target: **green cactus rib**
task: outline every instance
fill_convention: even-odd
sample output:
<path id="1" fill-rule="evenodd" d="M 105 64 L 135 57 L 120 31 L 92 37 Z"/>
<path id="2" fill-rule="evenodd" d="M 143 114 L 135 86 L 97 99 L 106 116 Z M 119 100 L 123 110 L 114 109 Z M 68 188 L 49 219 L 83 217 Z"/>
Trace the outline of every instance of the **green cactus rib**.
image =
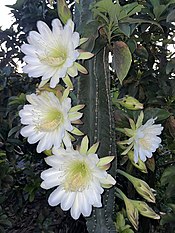
<path id="1" fill-rule="evenodd" d="M 85 104 L 84 115 L 83 120 L 84 124 L 81 129 L 83 132 L 89 136 L 91 146 L 95 141 L 100 141 L 100 146 L 98 152 L 99 158 L 108 155 L 116 155 L 115 136 L 113 117 L 113 113 L 111 104 L 110 93 L 110 77 L 108 65 L 108 52 L 106 48 L 104 48 L 92 59 L 85 64 L 89 72 L 89 76 L 81 76 L 78 81 L 78 98 L 80 102 Z M 96 209 L 94 207 L 93 213 L 91 217 L 87 218 L 87 225 L 89 233 L 111 233 L 116 231 L 112 218 L 114 212 L 115 200 L 114 191 L 114 187 L 109 190 L 105 190 L 102 198 L 103 206 L 102 208 Z M 115 160 L 110 170 L 110 174 L 112 174 L 115 178 L 116 164 L 116 160 Z"/>
<path id="2" fill-rule="evenodd" d="M 83 64 L 88 70 L 88 75 L 81 75 L 79 78 L 76 86 L 78 102 L 85 104 L 86 106 L 83 111 L 84 114 L 82 119 L 84 124 L 81 126 L 81 130 L 86 134 L 87 134 L 90 140 L 90 145 L 94 144 L 95 142 L 100 141 L 100 146 L 98 150 L 98 156 L 101 157 L 109 155 L 116 155 L 115 133 L 114 120 L 110 94 L 110 76 L 108 60 L 108 50 L 105 46 L 106 44 L 100 38 L 96 39 L 96 36 L 92 35 L 92 31 L 97 31 L 97 28 L 91 28 L 93 24 L 88 28 L 86 23 L 93 21 L 93 16 L 89 9 L 89 5 L 95 1 L 93 0 L 80 0 L 79 3 L 75 5 L 75 9 L 74 20 L 78 29 L 81 33 L 83 37 L 90 37 L 90 42 L 85 45 L 84 49 L 95 53 L 97 54 L 91 59 Z M 112 189 L 105 190 L 102 196 L 103 208 L 94 208 L 90 217 L 86 218 L 88 231 L 90 233 L 115 233 L 116 229 L 112 218 L 114 213 L 115 203 L 115 188 L 110 188 Z M 117 159 L 115 159 L 109 172 L 114 178 L 116 174 L 116 169 Z M 84 27 L 87 30 L 83 31 Z"/>

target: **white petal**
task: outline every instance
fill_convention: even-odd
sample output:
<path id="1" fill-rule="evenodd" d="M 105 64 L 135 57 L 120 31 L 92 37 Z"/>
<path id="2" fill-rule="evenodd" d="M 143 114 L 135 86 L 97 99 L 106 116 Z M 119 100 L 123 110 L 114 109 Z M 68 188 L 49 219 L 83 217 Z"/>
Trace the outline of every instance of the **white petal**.
<path id="1" fill-rule="evenodd" d="M 32 77 L 37 77 L 42 76 L 46 69 L 47 68 L 45 68 L 40 65 L 36 65 L 36 66 L 28 64 L 29 65 L 25 65 L 23 68 L 23 72 L 26 73 L 30 74 L 28 75 Z"/>
<path id="2" fill-rule="evenodd" d="M 82 214 L 86 217 L 90 216 L 92 209 L 92 205 L 88 203 L 90 202 L 88 201 L 89 197 L 87 195 L 86 197 L 83 191 L 79 196 L 81 195 L 81 203 L 83 203 L 81 206 L 81 210 Z"/>
<path id="3" fill-rule="evenodd" d="M 65 111 L 63 112 L 67 113 L 71 108 L 71 98 L 67 98 L 62 101 L 62 106 L 63 106 Z"/>
<path id="4" fill-rule="evenodd" d="M 60 177 L 60 174 L 63 174 L 63 172 L 59 172 L 56 174 L 50 175 L 49 177 L 44 180 L 44 184 L 46 188 L 47 186 L 47 190 L 48 189 L 52 188 L 61 184 L 63 179 L 64 178 Z"/>
<path id="5" fill-rule="evenodd" d="M 53 136 L 52 136 L 54 140 L 53 139 L 53 143 L 54 147 L 59 148 L 62 142 L 64 136 L 62 136 L 62 131 L 58 130 L 60 131 L 55 131 L 55 135 Z M 65 133 L 63 130 L 63 135 Z"/>
<path id="6" fill-rule="evenodd" d="M 101 200 L 101 196 L 98 192 L 96 188 L 96 185 L 93 185 L 89 190 L 89 194 L 93 200 L 93 206 L 96 207 L 101 207 L 102 205 Z"/>
<path id="7" fill-rule="evenodd" d="M 61 176 L 59 175 L 62 174 L 62 170 L 60 174 L 60 171 L 59 170 L 52 168 L 50 168 L 46 170 L 41 173 L 41 177 L 43 180 L 48 178 L 54 175 L 55 175 L 59 176 L 57 175 Z"/>
<path id="8" fill-rule="evenodd" d="M 140 159 L 144 162 L 146 161 L 146 157 L 143 150 L 140 148 L 139 149 L 139 155 Z"/>
<path id="9" fill-rule="evenodd" d="M 35 55 L 36 51 L 32 45 L 27 44 L 23 44 L 21 47 L 21 51 L 25 54 L 32 56 L 37 56 Z"/>
<path id="10" fill-rule="evenodd" d="M 61 36 L 60 35 L 63 29 L 63 27 L 59 19 L 53 19 L 52 22 L 52 30 L 55 37 L 57 36 Z"/>
<path id="11" fill-rule="evenodd" d="M 75 32 L 74 32 L 72 36 L 72 39 L 74 47 L 75 48 L 79 46 L 80 38 L 79 33 Z"/>
<path id="12" fill-rule="evenodd" d="M 65 192 L 64 196 L 62 197 L 61 204 L 61 208 L 65 211 L 66 211 L 71 208 L 74 202 L 76 194 L 76 192 Z"/>
<path id="13" fill-rule="evenodd" d="M 63 139 L 63 142 L 66 147 L 66 148 L 71 147 L 72 147 L 71 139 L 68 133 L 66 132 L 65 131 L 65 135 Z"/>
<path id="14" fill-rule="evenodd" d="M 42 37 L 43 38 L 47 41 L 48 38 L 48 40 L 52 39 L 52 34 L 50 29 L 47 25 L 47 24 L 42 21 L 38 21 L 37 24 L 37 26 L 38 30 Z"/>
<path id="15" fill-rule="evenodd" d="M 57 156 L 53 155 L 55 156 L 50 156 L 46 158 L 45 159 L 46 163 L 56 169 L 58 169 L 62 163 L 61 162 L 62 156 L 60 155 Z M 53 149 L 54 151 L 54 148 Z"/>
<path id="16" fill-rule="evenodd" d="M 77 192 L 75 198 L 73 205 L 71 209 L 71 215 L 74 219 L 78 219 L 81 213 L 80 210 L 79 206 L 80 208 L 80 205 L 84 204 L 82 203 L 80 203 L 79 200 L 80 200 L 79 196 L 79 192 Z"/>
<path id="17" fill-rule="evenodd" d="M 31 135 L 29 135 L 28 140 L 29 143 L 32 144 L 36 143 L 38 141 L 44 136 L 43 132 L 35 132 L 35 134 Z"/>
<path id="18" fill-rule="evenodd" d="M 66 24 L 64 28 L 69 27 L 70 27 L 72 32 L 74 31 L 74 22 L 70 19 L 69 19 Z"/>
<path id="19" fill-rule="evenodd" d="M 136 142 L 134 145 L 134 162 L 137 163 L 138 161 L 139 154 L 138 156 L 139 153 L 138 150 L 138 144 Z"/>
<path id="20" fill-rule="evenodd" d="M 23 127 L 20 132 L 23 137 L 29 137 L 27 136 L 31 135 L 35 134 L 35 127 L 31 125 L 30 125 Z"/>
<path id="21" fill-rule="evenodd" d="M 52 140 L 51 142 L 52 138 L 50 138 L 50 135 L 49 137 L 47 133 L 43 138 L 42 136 L 42 138 L 39 142 L 37 146 L 37 149 L 36 149 L 38 153 L 40 153 L 45 150 L 49 150 L 50 149 L 52 145 Z"/>
<path id="22" fill-rule="evenodd" d="M 25 122 L 26 119 L 24 118 L 32 118 L 32 113 L 28 111 L 25 111 L 24 109 L 19 111 L 19 115 L 21 118 L 21 123 L 24 124 L 26 123 L 23 123 L 23 120 Z M 25 107 L 25 106 L 24 105 L 24 107 Z M 27 122 L 27 124 L 28 124 L 28 123 Z"/>
<path id="23" fill-rule="evenodd" d="M 24 56 L 23 60 L 27 63 L 31 64 L 32 65 L 36 66 L 40 64 L 40 60 L 36 57 L 32 56 Z"/>
<path id="24" fill-rule="evenodd" d="M 50 86 L 51 88 L 55 88 L 56 86 L 59 82 L 60 77 L 57 75 L 57 71 L 53 76 L 50 81 Z"/>
<path id="25" fill-rule="evenodd" d="M 63 196 L 65 195 L 65 191 L 61 186 L 59 187 L 52 192 L 49 197 L 48 202 L 50 206 L 58 206 L 56 205 L 60 204 L 61 201 Z"/>
<path id="26" fill-rule="evenodd" d="M 27 115 L 27 114 L 24 113 L 26 112 L 25 111 L 19 115 L 21 115 L 21 123 L 25 125 L 32 124 L 33 124 L 32 114 L 30 112 L 27 117 Z M 26 115 L 26 118 L 25 116 L 24 115 Z"/>
<path id="27" fill-rule="evenodd" d="M 38 32 L 34 31 L 31 31 L 29 34 L 28 40 L 30 44 L 32 44 L 36 50 L 41 49 L 39 50 L 43 50 L 47 45 L 43 40 L 41 36 Z"/>

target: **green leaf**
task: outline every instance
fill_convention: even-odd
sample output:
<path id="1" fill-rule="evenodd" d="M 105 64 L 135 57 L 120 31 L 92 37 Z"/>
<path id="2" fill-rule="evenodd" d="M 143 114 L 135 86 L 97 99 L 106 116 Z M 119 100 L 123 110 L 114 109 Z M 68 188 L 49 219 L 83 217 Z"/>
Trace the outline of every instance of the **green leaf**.
<path id="1" fill-rule="evenodd" d="M 146 48 L 144 46 L 140 45 L 139 44 L 135 52 L 138 57 L 142 58 L 147 60 L 149 55 Z"/>
<path id="2" fill-rule="evenodd" d="M 167 6 L 168 5 L 161 5 L 159 4 L 155 6 L 153 10 L 154 14 L 156 19 L 159 20 L 161 15 L 162 15 L 162 13 L 166 10 Z"/>
<path id="3" fill-rule="evenodd" d="M 125 43 L 121 41 L 118 41 L 114 43 L 113 48 L 113 54 L 114 54 L 113 58 L 113 62 L 114 68 L 117 74 L 117 76 L 121 84 L 127 75 L 131 65 L 132 59 L 132 57 L 129 49 L 126 43 Z"/>
<path id="4" fill-rule="evenodd" d="M 143 7 L 144 9 L 143 5 L 137 4 L 139 3 L 134 2 L 134 3 L 127 4 L 123 6 L 123 10 L 126 12 L 127 16 L 128 17 L 132 15 L 141 11 L 142 9 Z"/>
<path id="5" fill-rule="evenodd" d="M 134 24 L 135 23 L 140 24 L 144 23 L 156 25 L 158 27 L 163 31 L 163 29 L 160 24 L 155 21 L 151 20 L 148 20 L 140 18 L 133 18 L 129 17 L 124 19 L 123 20 L 122 18 L 121 23 L 127 23 Z"/>
<path id="6" fill-rule="evenodd" d="M 16 126 L 14 127 L 9 131 L 8 136 L 9 137 L 20 130 L 21 128 L 21 126 Z"/>
<path id="7" fill-rule="evenodd" d="M 174 181 L 175 177 L 175 166 L 170 166 L 172 167 L 168 167 L 167 170 L 166 168 L 161 178 L 161 185 L 165 185 L 170 182 L 170 176 L 172 179 L 172 176 Z"/>
<path id="8" fill-rule="evenodd" d="M 23 7 L 23 6 L 27 0 L 17 0 L 15 4 L 11 5 L 6 5 L 6 6 L 14 9 L 18 9 L 18 10 Z"/>
<path id="9" fill-rule="evenodd" d="M 150 119 L 151 118 L 157 118 L 156 121 L 162 121 L 168 118 L 171 114 L 171 113 L 164 109 L 156 108 L 147 108 L 146 110 L 145 108 L 144 115 L 144 121 L 146 121 Z"/>
<path id="10" fill-rule="evenodd" d="M 175 9 L 173 10 L 167 15 L 166 22 L 175 22 Z"/>
<path id="11" fill-rule="evenodd" d="M 173 213 L 169 213 L 164 216 L 162 216 L 160 223 L 160 225 L 163 225 L 168 223 L 171 224 L 175 224 L 175 214 Z"/>
<path id="12" fill-rule="evenodd" d="M 159 0 L 150 0 L 151 4 L 155 7 L 158 5 L 160 5 Z"/>
<path id="13" fill-rule="evenodd" d="M 125 229 L 125 230 L 121 232 L 123 233 L 133 233 L 135 232 L 131 229 Z"/>
<path id="14" fill-rule="evenodd" d="M 170 74 L 171 72 L 175 71 L 175 58 L 172 58 L 171 60 L 167 62 L 166 69 L 166 74 Z"/>

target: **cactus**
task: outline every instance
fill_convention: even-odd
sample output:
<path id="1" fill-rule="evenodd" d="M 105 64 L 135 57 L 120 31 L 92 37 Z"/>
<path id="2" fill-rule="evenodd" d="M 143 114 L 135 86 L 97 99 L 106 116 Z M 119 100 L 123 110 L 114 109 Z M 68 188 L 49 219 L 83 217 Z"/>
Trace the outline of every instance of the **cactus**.
<path id="1" fill-rule="evenodd" d="M 99 38 L 95 41 L 94 37 L 90 37 L 91 43 L 87 43 L 87 47 L 92 50 L 91 52 L 95 53 L 94 58 L 86 62 L 82 65 L 85 65 L 89 73 L 88 75 L 83 75 L 78 78 L 77 87 L 77 95 L 79 102 L 84 103 L 86 106 L 84 110 L 83 125 L 81 128 L 82 131 L 89 136 L 91 145 L 99 140 L 100 146 L 98 152 L 99 158 L 108 155 L 116 155 L 115 136 L 113 117 L 112 104 L 110 94 L 110 76 L 108 62 L 108 50 L 106 42 L 103 39 Z M 94 208 L 93 212 L 91 217 L 87 218 L 87 226 L 89 233 L 111 233 L 116 232 L 115 226 L 112 218 L 114 210 L 115 203 L 114 188 L 105 191 L 102 198 L 103 206 L 102 208 Z M 89 10 L 89 5 L 93 0 L 81 0 L 79 4 L 77 4 L 75 11 L 75 21 L 79 29 L 83 28 L 83 25 L 89 21 L 87 20 L 92 20 L 92 16 Z M 116 165 L 116 158 L 109 172 L 115 177 Z M 93 38 L 94 40 L 94 49 L 92 46 Z M 99 48 L 99 43 L 100 45 L 103 48 Z M 81 36 L 86 37 L 86 34 Z"/>

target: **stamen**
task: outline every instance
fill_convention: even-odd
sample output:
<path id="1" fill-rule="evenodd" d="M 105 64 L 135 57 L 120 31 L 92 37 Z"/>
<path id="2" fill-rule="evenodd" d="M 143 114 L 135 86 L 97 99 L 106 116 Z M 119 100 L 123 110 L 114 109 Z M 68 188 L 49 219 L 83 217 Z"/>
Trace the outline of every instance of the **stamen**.
<path id="1" fill-rule="evenodd" d="M 41 115 L 39 116 L 38 114 L 38 119 L 36 125 L 36 127 L 39 131 L 50 132 L 56 129 L 60 124 L 63 120 L 63 114 L 59 111 L 56 109 L 48 109 L 48 113 L 44 113 L 43 112 L 42 117 Z M 43 116 L 45 114 L 47 115 Z"/>
<path id="2" fill-rule="evenodd" d="M 40 61 L 44 64 L 54 67 L 59 67 L 63 65 L 66 60 L 67 56 L 66 51 L 65 53 L 65 49 L 64 51 L 58 50 L 53 50 L 52 52 L 44 54 L 46 55 L 44 56 L 39 56 Z"/>
<path id="3" fill-rule="evenodd" d="M 64 187 L 66 191 L 73 191 L 71 192 L 79 191 L 83 191 L 87 186 L 91 178 L 90 175 L 90 170 L 88 166 L 85 162 L 86 161 L 77 161 L 72 164 L 71 165 L 67 171 L 67 174 L 65 183 Z"/>

